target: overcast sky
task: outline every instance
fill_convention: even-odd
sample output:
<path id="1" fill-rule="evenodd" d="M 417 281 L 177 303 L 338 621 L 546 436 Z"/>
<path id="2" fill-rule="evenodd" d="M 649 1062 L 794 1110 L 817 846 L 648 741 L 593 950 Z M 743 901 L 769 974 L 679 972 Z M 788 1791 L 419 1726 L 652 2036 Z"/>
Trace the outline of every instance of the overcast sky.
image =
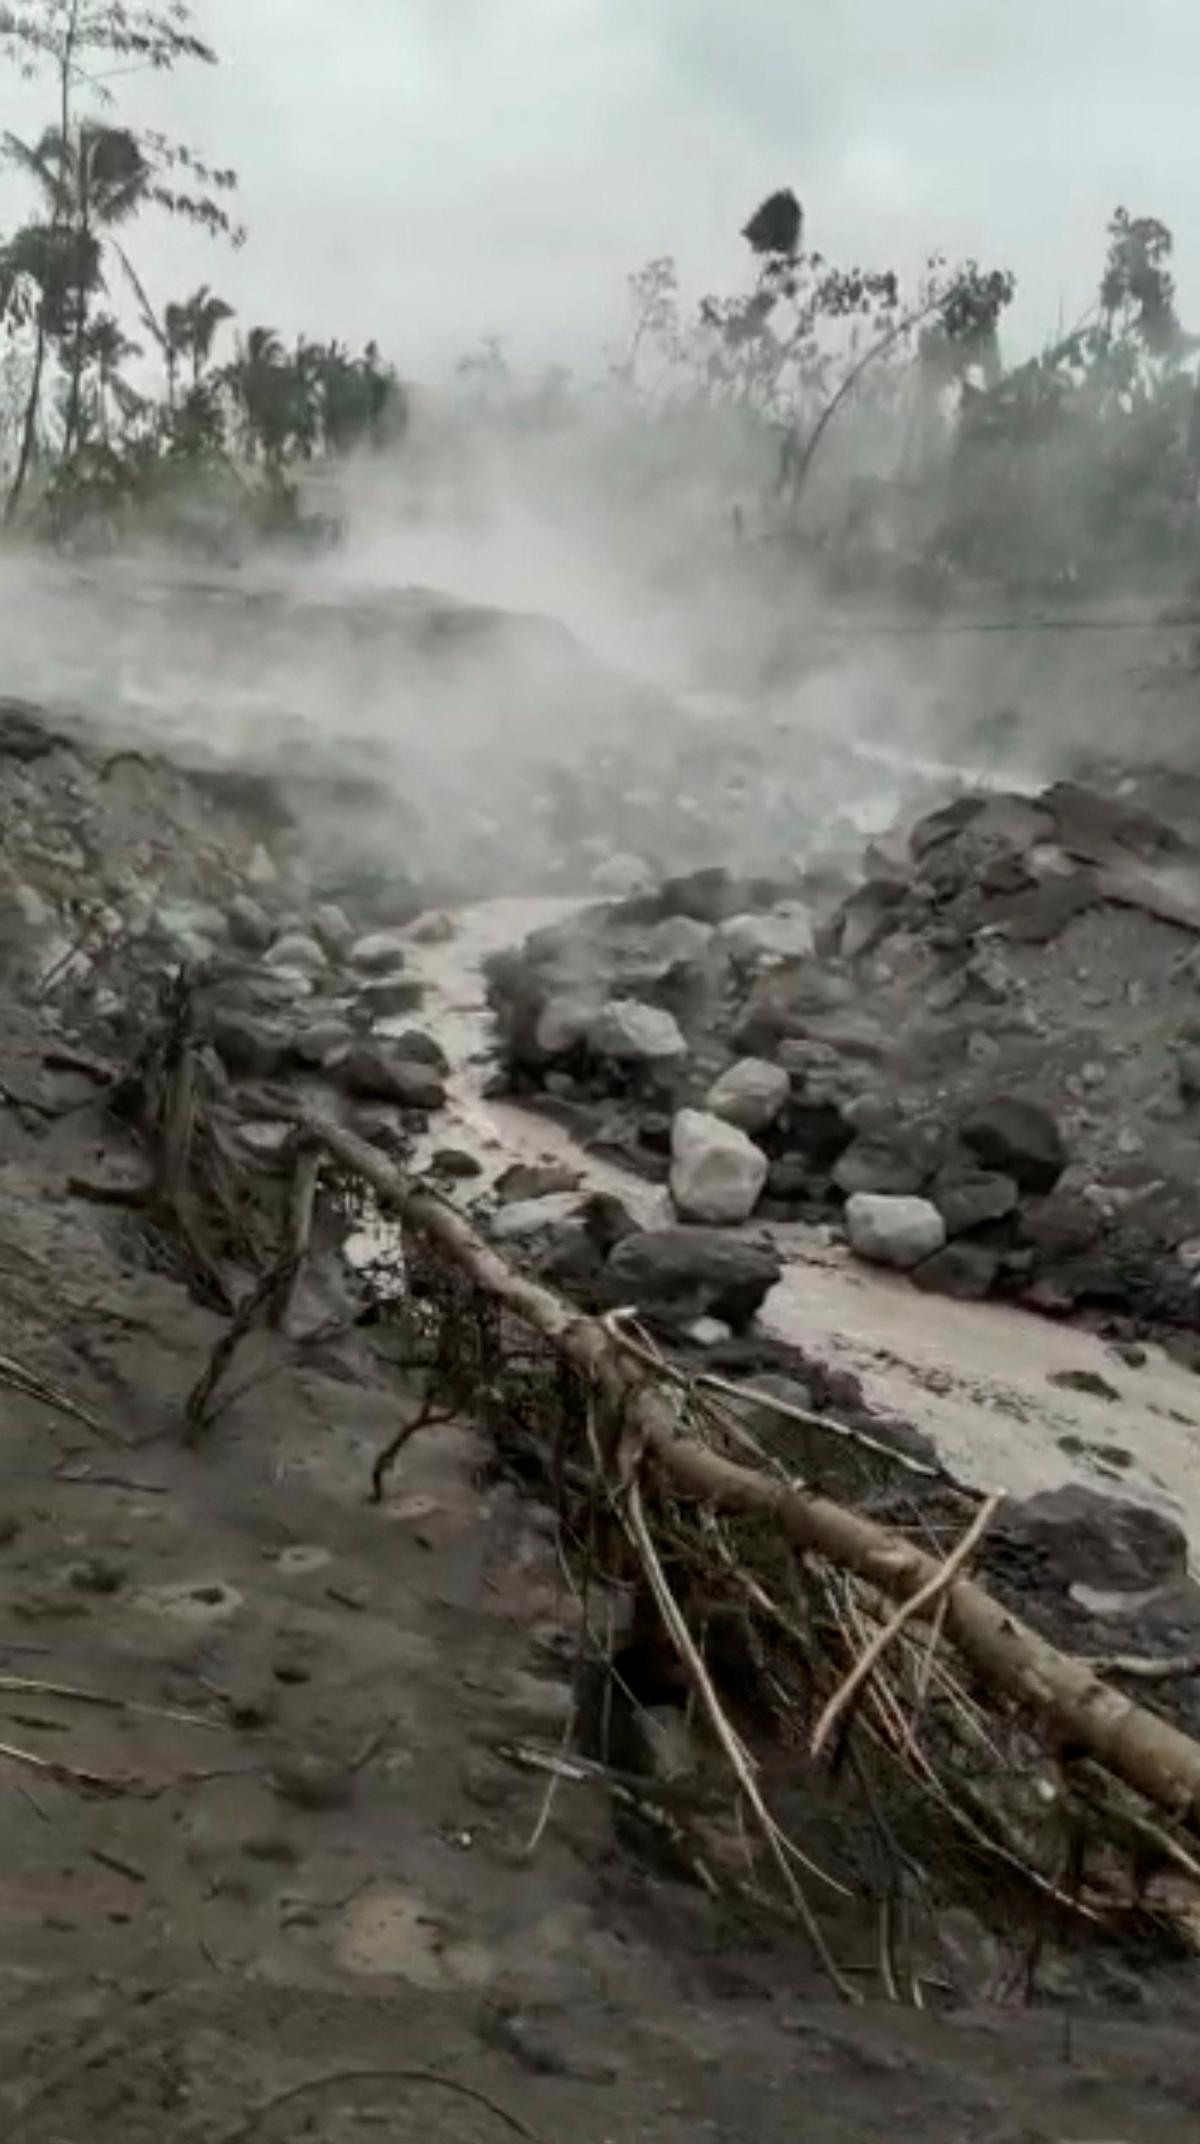
<path id="1" fill-rule="evenodd" d="M 249 243 L 237 258 L 147 219 L 132 244 L 159 300 L 209 279 L 255 321 L 361 342 L 374 333 L 409 375 L 427 378 L 488 332 L 502 333 L 520 358 L 588 365 L 620 331 L 626 273 L 653 254 L 674 252 L 689 290 L 735 287 L 746 260 L 736 232 L 766 190 L 792 183 L 807 205 L 810 238 L 834 255 L 913 268 L 932 247 L 1016 268 L 1021 284 L 1020 331 L 1034 337 L 1077 315 L 1093 293 L 1107 215 L 1119 201 L 1174 225 L 1184 307 L 1200 317 L 1200 0 L 749 0 L 240 0 L 198 0 L 198 25 L 221 50 L 220 68 L 116 82 L 127 115 L 174 129 L 240 172 Z M 6 103 L 12 126 L 35 130 L 42 104 L 16 85 Z M 5 183 L 6 222 L 18 211 L 10 180 Z"/>

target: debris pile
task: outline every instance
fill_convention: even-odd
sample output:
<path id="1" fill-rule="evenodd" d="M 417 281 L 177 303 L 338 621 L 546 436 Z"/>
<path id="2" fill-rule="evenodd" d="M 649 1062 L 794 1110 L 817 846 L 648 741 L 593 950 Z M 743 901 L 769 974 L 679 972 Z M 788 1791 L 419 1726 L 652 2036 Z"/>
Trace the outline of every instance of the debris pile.
<path id="1" fill-rule="evenodd" d="M 919 820 L 906 838 L 871 844 L 859 883 L 843 897 L 803 870 L 765 882 L 706 868 L 625 900 L 587 908 L 492 964 L 490 987 L 509 1085 L 561 1115 L 583 1136 L 669 1184 L 679 1220 L 707 1225 L 838 1215 L 858 1255 L 911 1273 L 918 1287 L 962 1297 L 1009 1296 L 1053 1315 L 1079 1310 L 1186 1334 L 1196 1323 L 1200 1266 L 1200 831 L 1193 819 L 1066 781 L 1035 795 L 970 792 Z"/>

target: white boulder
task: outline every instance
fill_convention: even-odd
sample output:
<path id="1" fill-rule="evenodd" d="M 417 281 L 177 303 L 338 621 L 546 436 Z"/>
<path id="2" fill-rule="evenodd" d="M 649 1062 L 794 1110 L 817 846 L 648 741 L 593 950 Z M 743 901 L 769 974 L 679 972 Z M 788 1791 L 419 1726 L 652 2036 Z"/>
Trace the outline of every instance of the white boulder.
<path id="1" fill-rule="evenodd" d="M 687 1043 L 674 1017 L 668 1011 L 633 1000 L 613 999 L 602 1007 L 592 1020 L 587 1036 L 588 1046 L 593 1055 L 618 1062 L 653 1064 L 680 1062 L 687 1057 Z"/>
<path id="2" fill-rule="evenodd" d="M 785 1068 L 762 1059 L 744 1058 L 729 1067 L 715 1082 L 709 1092 L 706 1105 L 710 1114 L 748 1133 L 760 1132 L 768 1128 L 780 1114 L 790 1094 L 790 1078 Z"/>
<path id="3" fill-rule="evenodd" d="M 705 1112 L 685 1108 L 676 1115 L 672 1129 L 671 1197 L 680 1219 L 717 1226 L 740 1224 L 752 1214 L 764 1187 L 768 1171 L 767 1157 L 735 1126 Z"/>
<path id="4" fill-rule="evenodd" d="M 947 1239 L 945 1222 L 935 1206 L 921 1197 L 858 1193 L 846 1201 L 845 1220 L 849 1241 L 856 1254 L 867 1262 L 904 1270 L 912 1269 L 943 1248 Z"/>

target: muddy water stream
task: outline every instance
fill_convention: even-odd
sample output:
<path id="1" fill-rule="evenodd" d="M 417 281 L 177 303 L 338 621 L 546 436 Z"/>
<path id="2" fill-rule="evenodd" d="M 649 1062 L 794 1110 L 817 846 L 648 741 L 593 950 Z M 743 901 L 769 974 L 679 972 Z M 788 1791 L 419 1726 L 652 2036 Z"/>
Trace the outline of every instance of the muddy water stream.
<path id="1" fill-rule="evenodd" d="M 763 1329 L 857 1375 L 872 1406 L 909 1419 L 933 1437 L 947 1465 L 963 1480 L 1023 1496 L 1074 1480 L 1163 1508 L 1183 1521 L 1200 1557 L 1200 1380 L 1153 1348 L 1144 1367 L 1132 1369 L 1096 1336 L 998 1303 L 975 1304 L 922 1295 L 903 1279 L 868 1269 L 849 1257 L 831 1229 L 791 1226 L 767 1230 L 786 1259 L 785 1275 L 763 1308 Z M 414 948 L 411 965 L 427 985 L 425 1024 L 436 1033 L 453 1065 L 449 1107 L 438 1128 L 438 1143 L 465 1146 L 482 1161 L 489 1179 L 517 1161 L 568 1163 L 589 1188 L 616 1192 L 645 1226 L 670 1220 L 666 1193 L 619 1166 L 589 1153 L 562 1126 L 514 1103 L 485 1094 L 493 1064 L 482 968 L 488 956 L 569 913 L 577 902 L 540 900 L 496 900 L 458 913 L 454 938 L 443 946 Z M 1116 1394 L 1110 1399 L 1063 1388 L 1051 1381 L 1065 1373 L 1093 1372 Z"/>

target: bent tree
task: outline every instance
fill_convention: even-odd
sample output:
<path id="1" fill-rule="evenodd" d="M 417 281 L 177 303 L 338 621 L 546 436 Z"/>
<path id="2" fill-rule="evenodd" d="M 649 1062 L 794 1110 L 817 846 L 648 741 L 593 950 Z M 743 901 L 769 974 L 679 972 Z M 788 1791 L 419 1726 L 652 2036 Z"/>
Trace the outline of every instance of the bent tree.
<path id="1" fill-rule="evenodd" d="M 190 0 L 167 0 L 157 7 L 128 0 L 9 0 L 0 6 L 0 53 L 27 78 L 46 78 L 53 84 L 54 114 L 33 145 L 5 136 L 5 157 L 32 180 L 39 196 L 35 213 L 7 248 L 5 287 L 22 280 L 33 289 L 33 354 L 16 462 L 6 498 L 5 519 L 16 515 L 36 452 L 48 358 L 56 355 L 67 383 L 60 452 L 67 462 L 84 438 L 84 372 L 99 360 L 92 328 L 94 301 L 103 288 L 106 253 L 115 230 L 151 206 L 240 243 L 227 203 L 237 181 L 232 171 L 207 165 L 188 147 L 153 131 L 123 126 L 108 117 L 114 101 L 108 78 L 135 70 L 170 71 L 183 62 L 216 65 L 217 53 L 195 32 Z"/>

